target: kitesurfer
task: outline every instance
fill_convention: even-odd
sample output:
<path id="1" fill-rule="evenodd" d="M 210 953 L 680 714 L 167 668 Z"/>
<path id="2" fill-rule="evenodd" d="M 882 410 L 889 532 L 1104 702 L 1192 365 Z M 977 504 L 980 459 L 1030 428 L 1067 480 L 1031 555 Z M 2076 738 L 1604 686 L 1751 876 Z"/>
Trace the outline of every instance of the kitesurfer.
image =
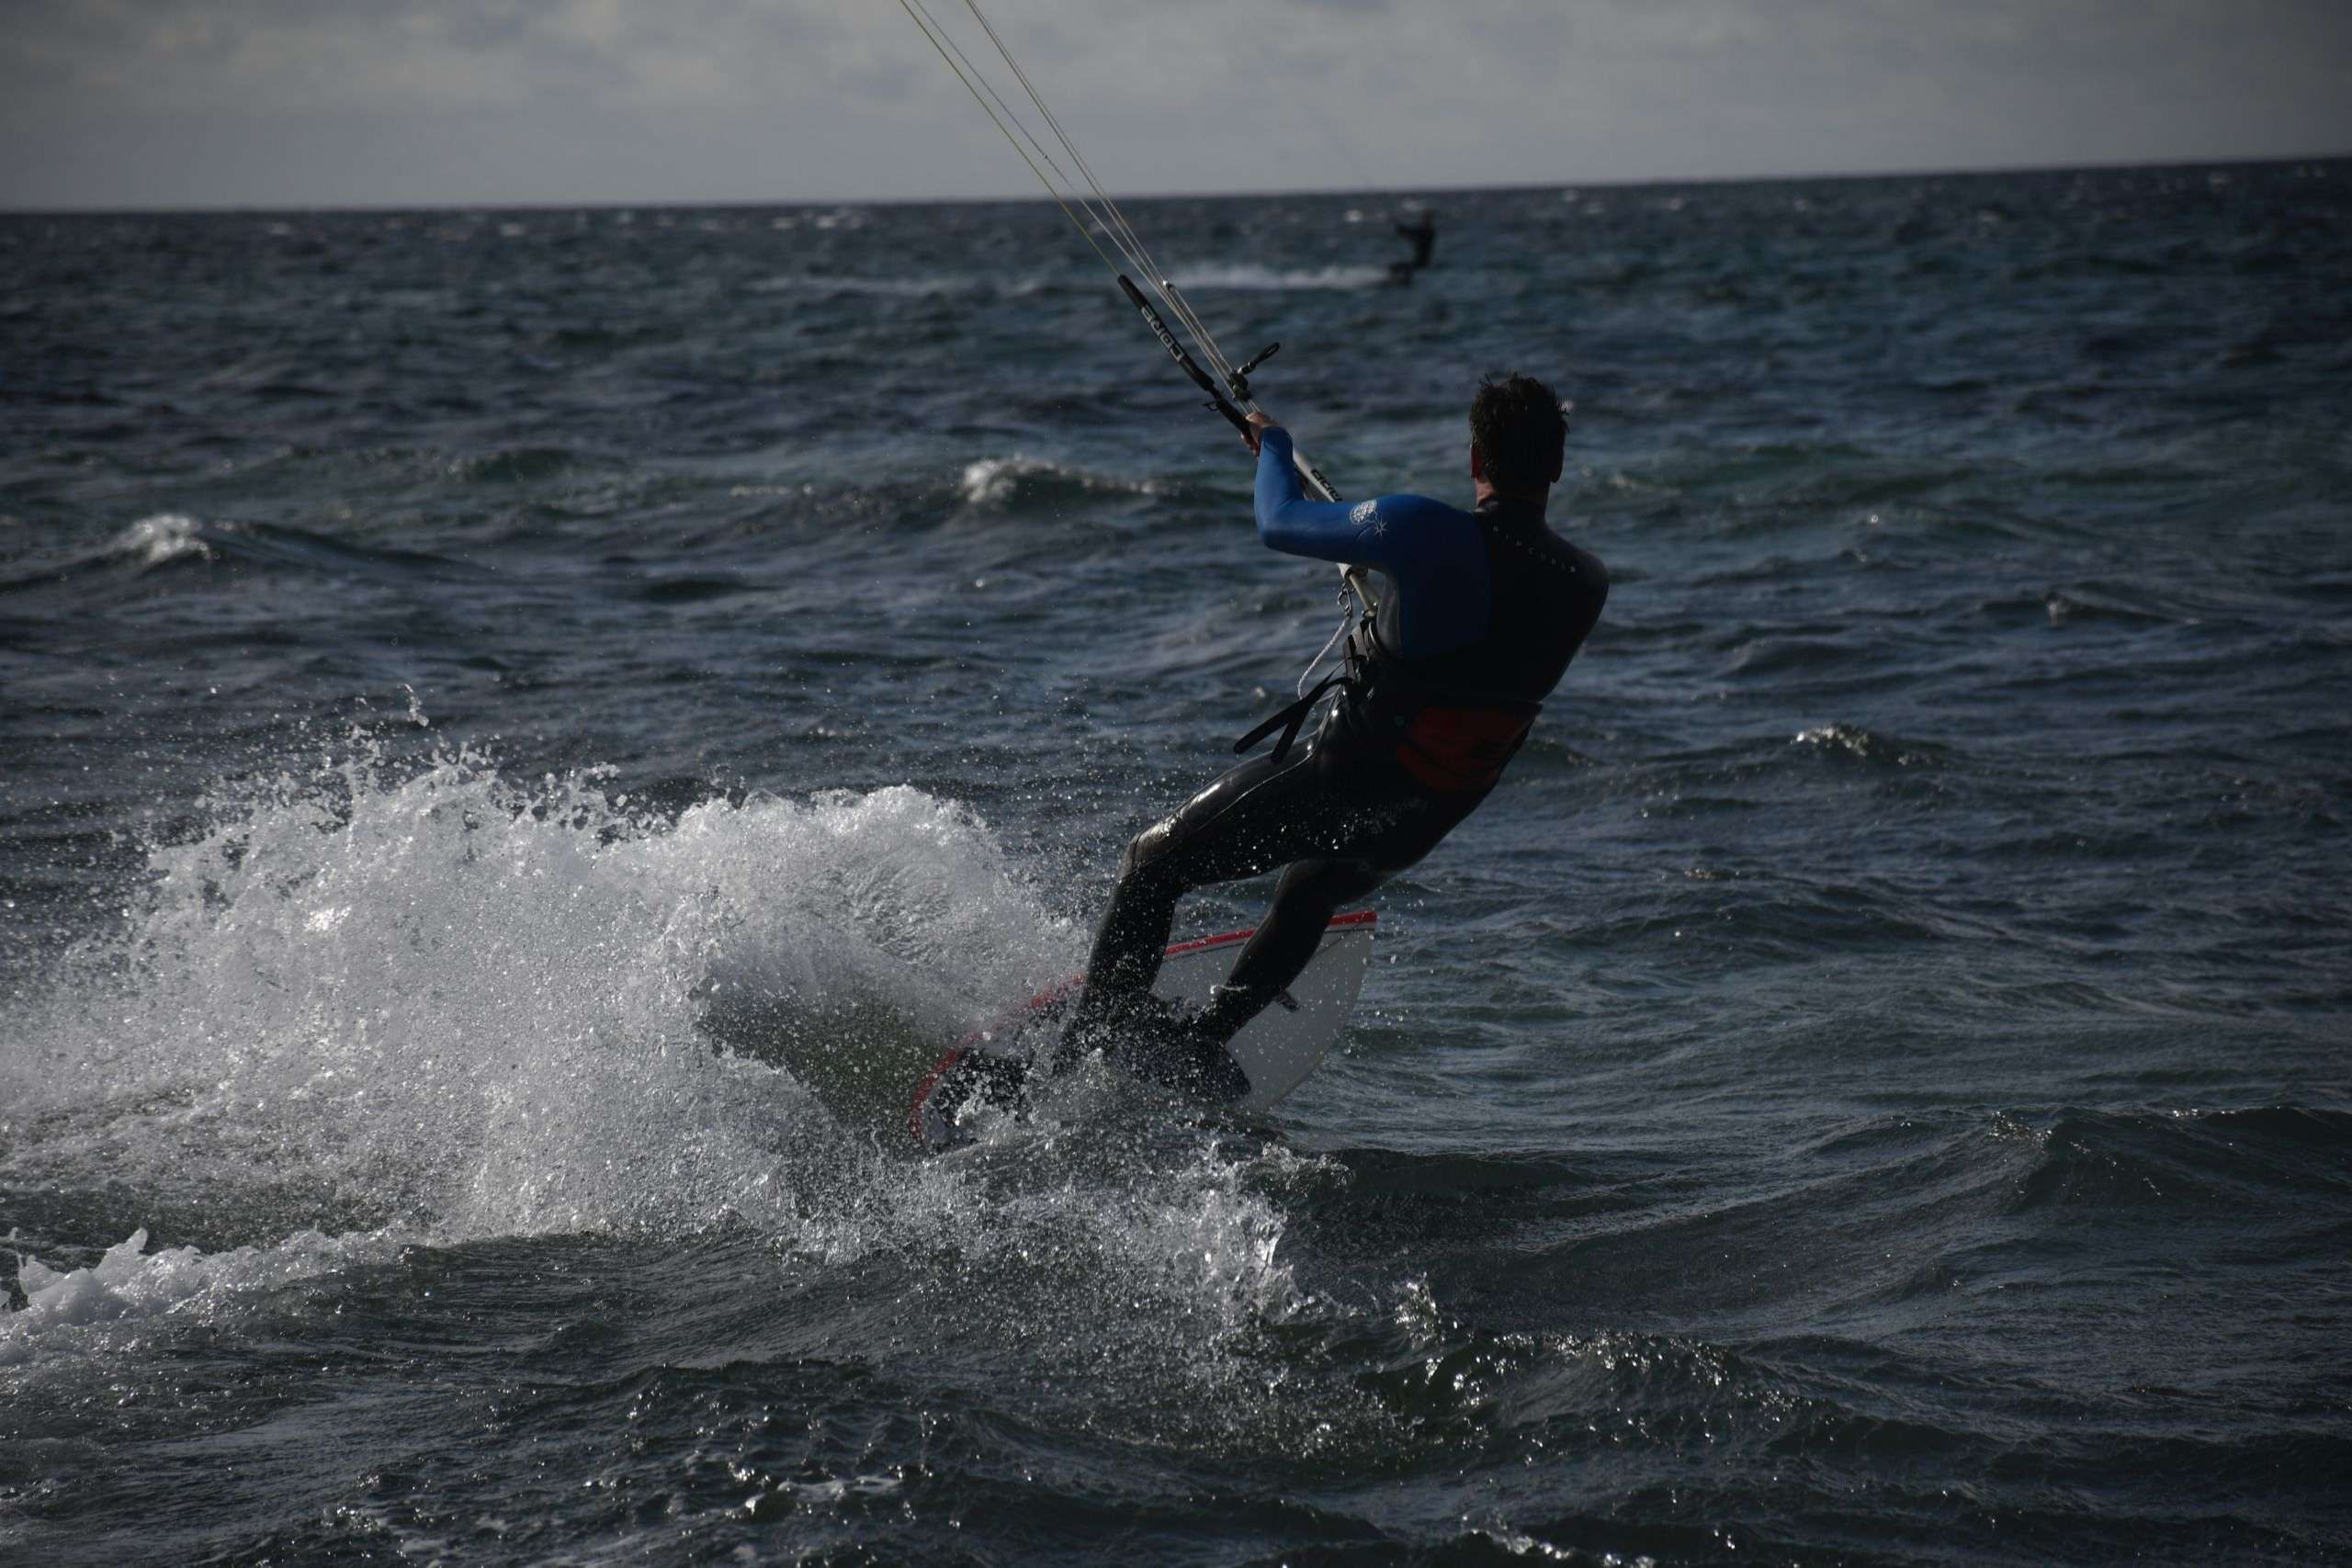
<path id="1" fill-rule="evenodd" d="M 1562 474 L 1566 425 L 1559 399 L 1539 380 L 1513 376 L 1484 381 L 1470 408 L 1469 468 L 1476 502 L 1468 513 L 1421 496 L 1396 493 L 1351 504 L 1304 496 L 1286 430 L 1256 413 L 1243 439 L 1256 456 L 1255 513 L 1260 539 L 1277 551 L 1368 568 L 1386 580 L 1376 611 L 1349 636 L 1342 671 L 1262 725 L 1238 750 L 1281 731 L 1276 746 L 1232 769 L 1129 843 L 1055 1064 L 1064 1067 L 1093 1047 L 1140 1077 L 1222 1101 L 1247 1094 L 1247 1077 L 1222 1046 L 1295 980 L 1316 952 L 1330 915 L 1416 863 L 1485 800 L 1600 615 L 1608 587 L 1602 561 L 1556 535 L 1544 520 L 1549 491 Z M 1193 888 L 1281 871 L 1270 909 L 1224 983 L 1198 1013 L 1177 1015 L 1151 994 L 1178 901 Z M 1292 743 L 1328 688 L 1338 693 L 1311 739 Z"/>
<path id="2" fill-rule="evenodd" d="M 1410 260 L 1390 263 L 1387 271 L 1389 282 L 1400 285 L 1410 285 L 1416 273 L 1430 265 L 1436 230 L 1432 212 L 1427 209 L 1420 209 L 1413 224 L 1398 223 L 1392 225 L 1396 235 L 1408 241 L 1413 250 Z"/>

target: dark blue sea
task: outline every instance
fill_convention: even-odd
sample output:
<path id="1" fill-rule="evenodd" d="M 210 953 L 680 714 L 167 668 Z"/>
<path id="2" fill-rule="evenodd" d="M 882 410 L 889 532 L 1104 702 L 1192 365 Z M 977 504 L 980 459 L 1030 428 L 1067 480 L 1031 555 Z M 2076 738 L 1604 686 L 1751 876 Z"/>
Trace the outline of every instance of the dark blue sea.
<path id="1" fill-rule="evenodd" d="M 1608 613 L 1500 789 L 1443 847 L 1385 891 L 1366 998 L 1323 1070 L 1262 1119 L 1209 1113 L 1090 1067 L 953 1158 L 920 1158 L 900 1121 L 911 1077 L 951 1037 L 1079 964 L 1121 846 L 1220 767 L 1337 625 L 1332 573 L 1256 544 L 1248 464 L 1050 204 L 0 218 L 0 1557 L 36 1562 L 2303 1563 L 2352 1557 L 2352 163 L 1437 194 L 1435 265 L 1390 288 L 1401 194 L 1136 201 L 1128 215 L 1235 355 L 1282 341 L 1257 389 L 1344 492 L 1468 497 L 1464 408 L 1481 371 L 1536 373 L 1574 403 L 1555 523 L 1611 565 Z M 1189 904 L 1180 935 L 1248 923 L 1264 886 Z"/>

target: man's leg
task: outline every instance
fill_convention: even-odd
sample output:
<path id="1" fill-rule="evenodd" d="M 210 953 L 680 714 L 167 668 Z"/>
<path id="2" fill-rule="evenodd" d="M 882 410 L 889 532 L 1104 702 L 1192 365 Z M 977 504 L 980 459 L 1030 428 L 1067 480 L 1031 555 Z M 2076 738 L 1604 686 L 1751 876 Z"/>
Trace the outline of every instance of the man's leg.
<path id="1" fill-rule="evenodd" d="M 1274 766 L 1263 761 L 1236 769 L 1131 845 L 1098 938 L 1086 988 L 1055 1059 L 1057 1070 L 1114 1032 L 1115 1057 L 1130 1071 L 1173 1088 L 1230 1100 L 1248 1093 L 1247 1078 L 1223 1045 L 1298 976 L 1318 947 L 1331 914 L 1420 859 L 1478 804 L 1483 795 L 1432 797 L 1382 771 L 1349 766 L 1335 753 Z M 1173 1036 L 1147 999 L 1163 955 L 1178 899 L 1196 886 L 1249 876 L 1288 864 L 1267 916 L 1205 1010 Z"/>
<path id="2" fill-rule="evenodd" d="M 1298 977 L 1318 949 L 1330 919 L 1345 904 L 1365 897 L 1392 876 L 1417 863 L 1479 804 L 1484 795 L 1432 796 L 1373 774 L 1336 770 L 1330 814 L 1341 829 L 1323 854 L 1292 863 L 1277 884 L 1272 906 L 1229 974 L 1192 1025 L 1196 1050 L 1223 1055 L 1223 1046 Z"/>
<path id="3" fill-rule="evenodd" d="M 1386 877 L 1365 860 L 1313 860 L 1293 863 L 1279 879 L 1270 908 L 1239 955 L 1227 981 L 1215 988 L 1210 1002 L 1193 1021 L 1193 1031 L 1204 1043 L 1220 1047 L 1284 991 L 1314 958 L 1330 919 L 1345 903 L 1369 896 Z"/>
<path id="4" fill-rule="evenodd" d="M 1154 1016 L 1148 1004 L 1182 897 L 1198 887 L 1261 874 L 1293 860 L 1313 854 L 1340 829 L 1336 810 L 1308 748 L 1296 748 L 1283 760 L 1258 757 L 1230 771 L 1129 844 L 1089 961 L 1087 977 L 1055 1059 L 1057 1070 L 1067 1066 L 1113 1029 Z"/>

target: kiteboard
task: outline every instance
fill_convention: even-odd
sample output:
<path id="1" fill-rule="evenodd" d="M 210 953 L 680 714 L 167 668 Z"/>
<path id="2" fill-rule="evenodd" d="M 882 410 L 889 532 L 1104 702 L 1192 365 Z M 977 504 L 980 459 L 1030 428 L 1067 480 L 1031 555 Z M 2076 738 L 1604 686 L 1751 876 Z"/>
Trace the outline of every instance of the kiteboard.
<path id="1" fill-rule="evenodd" d="M 1225 1047 L 1248 1077 L 1250 1091 L 1234 1103 L 1245 1110 L 1265 1110 L 1292 1092 L 1311 1074 L 1337 1037 L 1359 994 L 1376 922 L 1374 910 L 1340 913 L 1330 919 L 1317 951 L 1292 985 L 1231 1039 Z M 917 1142 L 935 1151 L 955 1143 L 957 1108 L 934 1104 L 933 1095 L 951 1070 L 971 1052 L 999 1059 L 1013 1078 L 1025 1077 L 1031 1056 L 1057 1038 L 1056 1024 L 1076 998 L 1084 976 L 1076 975 L 1041 991 L 992 1023 L 960 1037 L 922 1078 L 909 1110 L 908 1129 Z M 1219 933 L 1169 945 L 1154 989 L 1158 996 L 1183 1010 L 1206 1005 L 1212 987 L 1226 978 L 1241 945 L 1254 934 L 1254 928 Z"/>

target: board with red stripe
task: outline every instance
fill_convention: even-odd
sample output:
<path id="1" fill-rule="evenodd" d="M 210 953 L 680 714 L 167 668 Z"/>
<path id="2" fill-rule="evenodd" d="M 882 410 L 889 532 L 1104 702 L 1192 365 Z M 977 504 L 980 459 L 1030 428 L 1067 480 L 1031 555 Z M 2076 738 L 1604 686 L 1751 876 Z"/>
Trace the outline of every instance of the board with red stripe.
<path id="1" fill-rule="evenodd" d="M 1316 954 L 1292 986 L 1229 1042 L 1227 1048 L 1250 1079 L 1250 1090 L 1238 1105 L 1261 1111 L 1292 1092 L 1312 1073 L 1340 1032 L 1359 995 L 1377 919 L 1368 908 L 1333 916 Z M 1082 976 L 1074 976 L 1040 991 L 994 1022 L 964 1036 L 931 1068 L 916 1089 L 909 1113 L 910 1127 L 920 1141 L 923 1104 L 946 1070 L 968 1050 L 1025 1050 L 1035 1043 L 1024 1039 L 1074 998 Z M 1254 928 L 1217 933 L 1168 945 L 1155 990 L 1160 997 L 1196 1008 L 1206 1003 L 1212 987 L 1224 981 Z"/>

